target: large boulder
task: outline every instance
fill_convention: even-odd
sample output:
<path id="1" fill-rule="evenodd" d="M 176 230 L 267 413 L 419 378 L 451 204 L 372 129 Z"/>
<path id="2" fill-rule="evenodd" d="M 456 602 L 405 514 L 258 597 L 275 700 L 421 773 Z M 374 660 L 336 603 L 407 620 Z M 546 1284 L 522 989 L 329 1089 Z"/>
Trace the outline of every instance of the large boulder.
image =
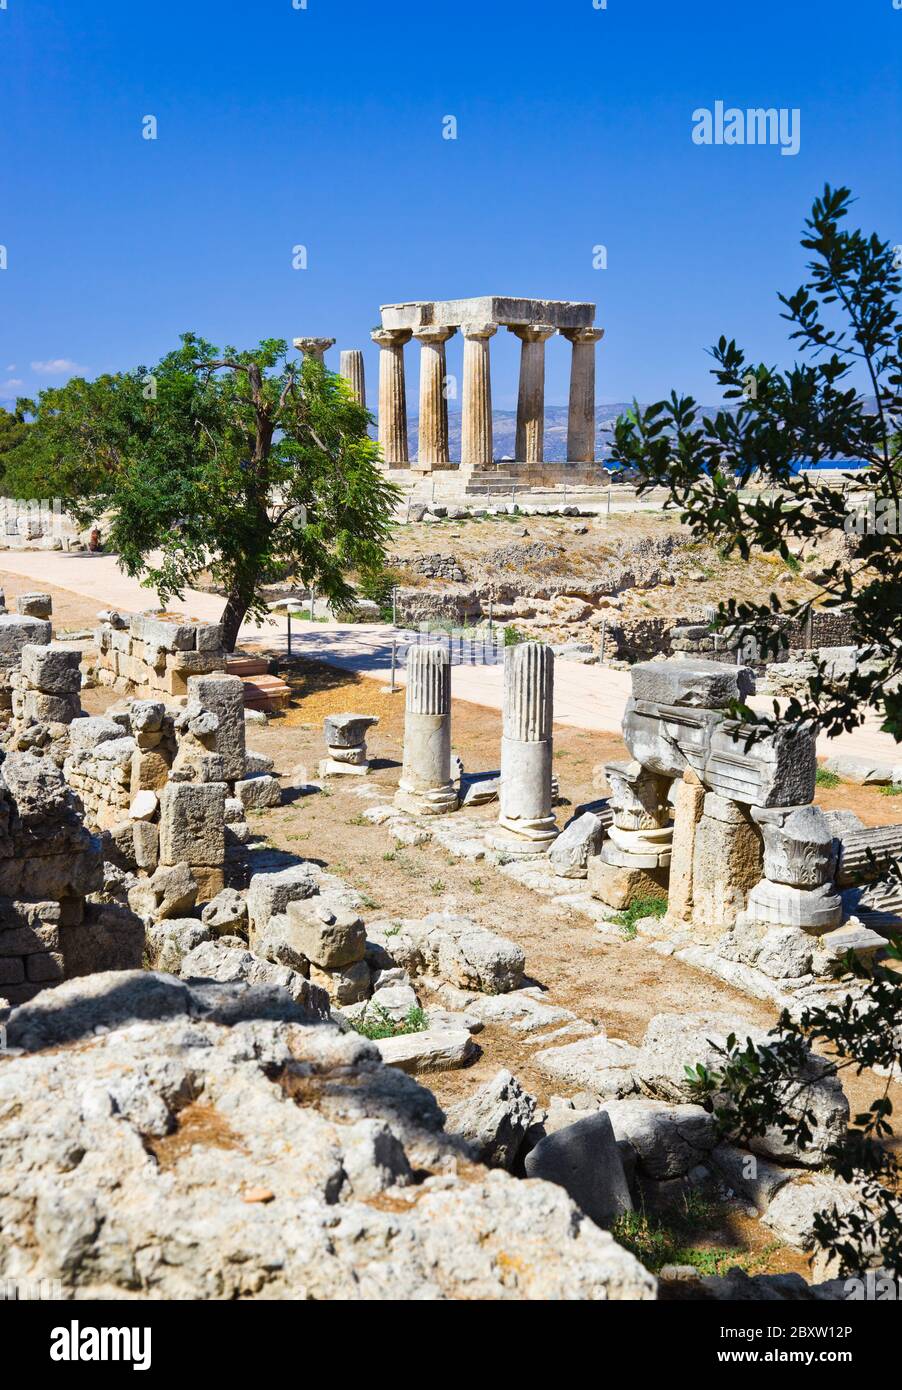
<path id="1" fill-rule="evenodd" d="M 748 1037 L 757 1047 L 766 1047 L 772 1041 L 766 1031 L 722 1011 L 709 1013 L 660 1014 L 651 1019 L 634 1067 L 642 1089 L 649 1095 L 671 1101 L 692 1101 L 693 1094 L 686 1068 L 701 1064 L 713 1072 L 723 1067 L 724 1059 L 719 1049 L 724 1048 L 731 1033 L 743 1044 Z M 823 1163 L 828 1146 L 844 1133 L 851 1112 L 839 1078 L 827 1074 L 827 1063 L 812 1054 L 798 1079 L 800 1084 L 785 1100 L 790 1113 L 800 1113 L 803 1108 L 812 1112 L 812 1141 L 804 1147 L 787 1140 L 776 1126 L 769 1128 L 764 1135 L 749 1140 L 749 1146 L 755 1153 L 816 1168 Z"/>
<path id="2" fill-rule="evenodd" d="M 659 1181 L 683 1176 L 705 1159 L 717 1141 L 714 1119 L 711 1114 L 696 1104 L 674 1104 L 642 1098 L 607 1101 L 603 1108 L 610 1118 L 615 1138 L 619 1141 L 627 1141 L 636 1152 L 638 1172 L 643 1176 Z"/>
<path id="3" fill-rule="evenodd" d="M 542 1178 L 563 1187 L 578 1206 L 600 1226 L 609 1227 L 621 1216 L 632 1210 L 632 1202 L 621 1156 L 609 1117 L 603 1110 L 544 1137 L 526 1157 L 525 1166 L 528 1178 Z"/>
<path id="4" fill-rule="evenodd" d="M 398 1300 L 587 1300 L 655 1298 L 656 1283 L 635 1258 L 584 1216 L 559 1187 L 479 1169 L 442 1130 L 443 1116 L 431 1092 L 397 1070 L 383 1066 L 373 1045 L 356 1034 L 304 1021 L 305 1011 L 277 990 L 217 984 L 194 985 L 146 972 L 73 981 L 11 1012 L 8 1044 L 26 1051 L 0 1060 L 0 1277 L 59 1279 L 66 1298 Z"/>
<path id="5" fill-rule="evenodd" d="M 527 1093 L 511 1073 L 503 1069 L 466 1099 L 450 1107 L 446 1116 L 446 1132 L 462 1135 L 477 1152 L 480 1161 L 493 1167 L 512 1168 L 534 1117 L 536 1108 L 535 1098 Z"/>

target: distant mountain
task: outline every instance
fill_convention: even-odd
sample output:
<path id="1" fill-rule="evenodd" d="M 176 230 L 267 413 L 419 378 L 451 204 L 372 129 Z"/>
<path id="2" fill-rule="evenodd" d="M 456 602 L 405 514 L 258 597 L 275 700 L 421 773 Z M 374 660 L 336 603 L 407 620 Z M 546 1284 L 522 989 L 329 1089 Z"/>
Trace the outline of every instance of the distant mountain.
<path id="1" fill-rule="evenodd" d="M 567 457 L 566 446 L 568 409 L 565 405 L 545 408 L 544 458 L 549 462 L 565 462 Z M 595 413 L 596 425 L 596 458 L 601 461 L 609 455 L 613 423 L 617 418 L 631 408 L 633 402 L 620 402 L 598 406 Z M 496 461 L 515 456 L 516 411 L 493 411 L 494 457 Z M 460 459 L 461 423 L 461 412 L 449 410 L 449 434 L 451 459 Z M 417 413 L 409 414 L 408 431 L 410 458 L 415 459 L 417 447 Z M 722 407 L 705 405 L 699 408 L 704 416 L 715 415 Z M 866 409 L 872 414 L 875 409 L 875 397 L 864 397 Z"/>

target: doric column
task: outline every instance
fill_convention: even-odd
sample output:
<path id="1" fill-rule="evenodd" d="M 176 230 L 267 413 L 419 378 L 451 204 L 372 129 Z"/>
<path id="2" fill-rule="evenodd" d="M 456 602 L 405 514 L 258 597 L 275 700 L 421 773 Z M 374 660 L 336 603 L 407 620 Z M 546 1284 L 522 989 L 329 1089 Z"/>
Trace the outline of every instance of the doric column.
<path id="1" fill-rule="evenodd" d="M 312 337 L 298 337 L 293 340 L 294 347 L 301 351 L 305 358 L 309 357 L 322 363 L 325 351 L 332 347 L 336 340 L 332 338 Z"/>
<path id="2" fill-rule="evenodd" d="M 595 457 L 595 344 L 604 336 L 604 330 L 592 327 L 560 329 L 561 334 L 572 343 L 572 353 L 568 424 L 567 461 L 572 462 L 593 462 Z"/>
<path id="3" fill-rule="evenodd" d="M 363 353 L 359 350 L 343 350 L 340 355 L 339 374 L 348 381 L 358 403 L 365 408 L 366 401 Z"/>
<path id="4" fill-rule="evenodd" d="M 544 324 L 510 326 L 510 331 L 521 340 L 521 351 L 515 449 L 515 460 L 535 464 L 543 462 L 545 354 L 545 341 L 556 332 L 553 326 Z"/>
<path id="5" fill-rule="evenodd" d="M 450 762 L 451 756 L 451 669 L 449 652 L 444 645 L 409 647 L 406 668 L 407 684 L 406 688 L 403 766 L 394 804 L 415 814 L 440 815 L 457 809 L 458 797 L 451 780 Z"/>
<path id="6" fill-rule="evenodd" d="M 424 327 L 413 333 L 420 346 L 419 413 L 417 468 L 423 471 L 448 468 L 450 464 L 447 399 L 446 394 L 446 364 L 445 343 L 457 331 L 452 327 Z"/>
<path id="7" fill-rule="evenodd" d="M 493 439 L 489 339 L 497 332 L 497 324 L 469 324 L 461 327 L 464 338 L 464 351 L 462 411 L 461 468 L 490 467 L 493 461 Z"/>
<path id="8" fill-rule="evenodd" d="M 493 846 L 519 854 L 543 853 L 557 837 L 558 829 L 552 812 L 552 735 L 554 654 L 549 646 L 533 642 L 524 642 L 505 650 L 499 829 L 490 837 Z"/>
<path id="9" fill-rule="evenodd" d="M 404 363 L 404 346 L 411 338 L 411 329 L 376 329 L 370 335 L 380 348 L 378 419 L 378 440 L 382 448 L 383 460 L 389 468 L 408 467 L 407 414 Z"/>

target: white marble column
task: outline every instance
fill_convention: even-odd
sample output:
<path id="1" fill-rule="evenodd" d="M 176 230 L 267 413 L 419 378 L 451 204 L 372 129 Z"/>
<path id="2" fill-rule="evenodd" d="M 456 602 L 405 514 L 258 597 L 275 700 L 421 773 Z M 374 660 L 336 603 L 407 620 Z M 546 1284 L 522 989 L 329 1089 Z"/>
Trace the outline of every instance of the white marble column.
<path id="1" fill-rule="evenodd" d="M 336 340 L 332 338 L 316 337 L 298 337 L 292 340 L 294 347 L 302 352 L 303 356 L 323 363 L 324 353 L 333 346 Z"/>
<path id="2" fill-rule="evenodd" d="M 358 403 L 365 408 L 366 401 L 363 353 L 359 350 L 343 350 L 340 355 L 340 375 L 347 380 Z"/>
<path id="3" fill-rule="evenodd" d="M 539 465 L 543 460 L 545 355 L 545 341 L 555 333 L 554 327 L 546 324 L 512 325 L 509 330 L 521 340 L 521 351 L 516 432 L 515 457 L 517 461 Z"/>
<path id="4" fill-rule="evenodd" d="M 411 329 L 376 329 L 370 335 L 380 348 L 378 418 L 378 440 L 382 448 L 383 460 L 388 468 L 408 468 L 407 413 L 404 362 L 404 346 L 411 338 Z"/>
<path id="5" fill-rule="evenodd" d="M 461 468 L 489 468 L 493 462 L 493 435 L 489 341 L 498 329 L 496 324 L 468 324 L 461 327 L 464 340 L 464 352 L 462 408 Z"/>
<path id="6" fill-rule="evenodd" d="M 419 408 L 417 468 L 423 472 L 450 468 L 448 413 L 446 390 L 446 359 L 445 344 L 456 331 L 454 327 L 423 327 L 412 334 L 420 344 Z"/>
<path id="7" fill-rule="evenodd" d="M 567 462 L 593 462 L 595 458 L 595 344 L 604 336 L 604 330 L 592 327 L 560 329 L 561 334 L 572 343 L 572 352 L 568 423 Z"/>
<path id="8" fill-rule="evenodd" d="M 493 846 L 517 854 L 538 854 L 546 851 L 558 834 L 552 808 L 552 734 L 554 655 L 549 645 L 527 641 L 506 649 L 504 667 L 503 713 L 499 828 L 489 837 Z"/>
<path id="9" fill-rule="evenodd" d="M 440 815 L 457 809 L 458 797 L 451 779 L 451 669 L 449 652 L 443 644 L 409 647 L 406 665 L 406 686 L 403 766 L 394 800 L 399 808 L 421 815 Z"/>

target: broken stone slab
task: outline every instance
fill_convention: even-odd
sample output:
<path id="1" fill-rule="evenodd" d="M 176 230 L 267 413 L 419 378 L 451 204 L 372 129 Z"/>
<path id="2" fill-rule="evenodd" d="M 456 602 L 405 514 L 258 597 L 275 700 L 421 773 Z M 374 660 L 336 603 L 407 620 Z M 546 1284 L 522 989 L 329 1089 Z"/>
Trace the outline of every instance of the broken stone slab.
<path id="1" fill-rule="evenodd" d="M 853 1188 L 837 1179 L 815 1176 L 810 1178 L 798 1179 L 782 1186 L 772 1198 L 762 1218 L 763 1223 L 781 1239 L 801 1250 L 809 1250 L 814 1242 L 814 1219 L 820 1214 L 828 1213 L 835 1207 L 843 1216 L 860 1204 Z"/>
<path id="2" fill-rule="evenodd" d="M 697 1104 L 675 1104 L 643 1098 L 608 1100 L 603 1107 L 611 1121 L 615 1138 L 619 1141 L 628 1141 L 636 1151 L 639 1175 L 658 1181 L 682 1177 L 699 1163 L 705 1161 L 716 1142 L 715 1122 L 712 1115 Z"/>
<path id="3" fill-rule="evenodd" d="M 153 968 L 175 975 L 179 973 L 183 959 L 198 946 L 211 939 L 211 928 L 194 918 L 177 918 L 166 920 L 149 928 L 146 933 L 147 953 Z"/>
<path id="4" fill-rule="evenodd" d="M 475 1149 L 479 1161 L 493 1167 L 512 1169 L 535 1115 L 536 1101 L 520 1084 L 510 1071 L 502 1069 L 491 1079 L 465 1099 L 447 1109 L 445 1127 L 446 1133 L 460 1135 Z"/>
<path id="5" fill-rule="evenodd" d="M 825 759 L 822 766 L 825 771 L 835 774 L 842 780 L 861 785 L 887 785 L 893 781 L 893 765 L 851 755 L 834 755 Z"/>
<path id="6" fill-rule="evenodd" d="M 548 858 L 557 875 L 570 878 L 583 878 L 587 876 L 589 859 L 599 853 L 605 833 L 604 827 L 600 818 L 589 811 L 566 825 L 549 850 Z"/>
<path id="7" fill-rule="evenodd" d="M 817 765 L 815 740 L 812 734 L 781 723 L 771 732 L 761 733 L 752 726 L 733 720 L 725 720 L 711 731 L 710 746 L 703 776 L 706 786 L 723 797 L 758 807 L 789 807 L 806 805 L 813 800 Z"/>
<path id="8" fill-rule="evenodd" d="M 235 888 L 225 888 L 205 905 L 201 913 L 201 921 L 216 935 L 246 933 L 248 920 L 246 899 Z"/>
<path id="9" fill-rule="evenodd" d="M 284 990 L 293 1000 L 327 1017 L 329 1007 L 325 994 L 302 975 L 286 967 L 269 962 L 249 951 L 206 941 L 193 949 L 182 960 L 179 972 L 181 978 L 190 981 L 210 979 L 221 983 L 245 983 L 253 985 L 270 985 Z"/>
<path id="10" fill-rule="evenodd" d="M 635 664 L 631 669 L 633 699 L 669 705 L 719 709 L 726 708 L 732 700 L 746 700 L 754 691 L 754 675 L 751 668 L 704 660 L 688 660 L 678 662 L 653 661 Z"/>
<path id="11" fill-rule="evenodd" d="M 138 791 L 132 800 L 129 810 L 129 818 L 134 821 L 149 821 L 154 819 L 160 802 L 155 792 L 151 790 Z"/>
<path id="12" fill-rule="evenodd" d="M 128 891 L 129 907 L 140 916 L 157 919 L 182 917 L 187 916 L 194 907 L 198 896 L 198 883 L 187 864 L 183 863 L 173 866 L 159 866 L 150 878 L 139 882 Z"/>
<path id="13" fill-rule="evenodd" d="M 409 983 L 401 981 L 385 982 L 377 987 L 365 1005 L 363 1015 L 368 1021 L 390 1020 L 394 1024 L 403 1023 L 412 1011 L 419 1007 L 419 1001 L 416 993 Z M 431 1017 L 428 1025 L 433 1026 Z"/>
<path id="14" fill-rule="evenodd" d="M 876 952 L 885 949 L 887 945 L 886 939 L 878 933 L 855 920 L 851 920 L 834 930 L 826 933 L 819 938 L 818 945 L 827 955 L 837 961 L 851 951 L 863 964 L 870 964 Z"/>
<path id="15" fill-rule="evenodd" d="M 492 802 L 498 798 L 500 791 L 500 771 L 481 774 L 466 774 L 461 778 L 460 809 L 473 808 Z"/>
<path id="16" fill-rule="evenodd" d="M 326 744 L 330 748 L 355 748 L 365 744 L 366 736 L 369 729 L 379 723 L 379 717 L 352 713 L 339 713 L 326 716 L 324 720 L 323 731 Z"/>
<path id="17" fill-rule="evenodd" d="M 657 1098 L 686 1102 L 694 1099 L 686 1069 L 702 1065 L 712 1072 L 720 1071 L 725 1063 L 721 1050 L 732 1033 L 741 1045 L 749 1038 L 755 1046 L 766 1048 L 772 1041 L 763 1029 L 727 1013 L 714 1011 L 707 1013 L 663 1013 L 651 1018 L 633 1067 L 642 1091 Z M 827 1148 L 845 1133 L 851 1109 L 838 1077 L 827 1074 L 828 1063 L 812 1054 L 800 1074 L 794 1091 L 802 1094 L 795 1102 L 811 1112 L 811 1142 L 804 1148 L 786 1139 L 776 1126 L 749 1140 L 749 1147 L 756 1153 L 814 1168 L 823 1164 Z M 794 1112 L 793 1095 L 788 1095 L 787 1108 Z"/>
<path id="18" fill-rule="evenodd" d="M 123 732 L 122 726 L 111 719 L 100 716 L 74 718 L 69 727 L 70 748 L 81 747 L 87 749 L 93 749 L 104 742 L 121 739 Z"/>
<path id="19" fill-rule="evenodd" d="M 16 614 L 0 613 L 0 668 L 9 668 L 20 664 L 22 651 L 26 645 L 48 645 L 52 639 L 52 626 L 50 621 Z"/>
<path id="20" fill-rule="evenodd" d="M 541 1178 L 563 1187 L 574 1202 L 599 1226 L 610 1227 L 621 1216 L 634 1208 L 610 1118 L 603 1110 L 542 1138 L 526 1157 L 525 1165 L 528 1178 Z"/>
<path id="21" fill-rule="evenodd" d="M 480 1055 L 480 1049 L 467 1030 L 426 1029 L 420 1032 L 376 1040 L 375 1045 L 384 1063 L 407 1073 L 421 1073 L 450 1070 L 463 1067 Z"/>
<path id="22" fill-rule="evenodd" d="M 602 1032 L 573 1042 L 540 1051 L 535 1054 L 535 1063 L 544 1074 L 556 1082 L 586 1093 L 600 1100 L 614 1100 L 633 1094 L 637 1089 L 634 1070 L 638 1057 L 638 1049 L 623 1041 L 609 1038 Z"/>
<path id="23" fill-rule="evenodd" d="M 52 597 L 50 593 L 39 591 L 33 591 L 18 595 L 15 600 L 17 613 L 22 616 L 48 620 L 52 617 Z"/>

